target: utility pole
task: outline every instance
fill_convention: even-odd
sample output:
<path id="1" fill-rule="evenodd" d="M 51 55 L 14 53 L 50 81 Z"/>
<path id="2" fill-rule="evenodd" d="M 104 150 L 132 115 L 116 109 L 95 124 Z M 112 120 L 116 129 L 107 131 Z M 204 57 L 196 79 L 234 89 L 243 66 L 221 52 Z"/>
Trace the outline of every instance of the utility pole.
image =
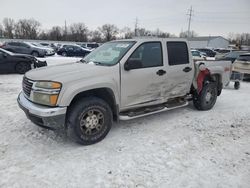
<path id="1" fill-rule="evenodd" d="M 135 34 L 134 32 L 136 38 L 138 35 L 138 18 L 136 16 L 135 25 Z"/>
<path id="2" fill-rule="evenodd" d="M 193 12 L 192 5 L 190 9 L 188 9 L 188 14 L 187 15 L 189 16 L 188 29 L 188 38 L 190 38 L 190 27 L 193 14 Z"/>
<path id="3" fill-rule="evenodd" d="M 65 19 L 65 24 L 64 28 L 65 26 L 64 30 L 65 40 L 67 40 L 67 24 Z"/>

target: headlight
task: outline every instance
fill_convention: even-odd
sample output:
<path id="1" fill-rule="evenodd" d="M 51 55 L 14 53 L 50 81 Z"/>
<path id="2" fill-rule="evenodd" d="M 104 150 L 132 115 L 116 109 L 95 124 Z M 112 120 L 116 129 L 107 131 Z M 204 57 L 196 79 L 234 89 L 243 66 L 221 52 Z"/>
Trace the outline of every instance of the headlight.
<path id="1" fill-rule="evenodd" d="M 35 87 L 39 88 L 50 89 L 60 89 L 61 87 L 61 83 L 57 82 L 43 81 L 38 81 L 40 82 L 36 82 Z"/>
<path id="2" fill-rule="evenodd" d="M 49 106 L 55 106 L 57 103 L 62 84 L 58 82 L 42 81 L 40 81 L 35 83 L 32 92 L 31 97 L 33 101 L 33 102 Z"/>

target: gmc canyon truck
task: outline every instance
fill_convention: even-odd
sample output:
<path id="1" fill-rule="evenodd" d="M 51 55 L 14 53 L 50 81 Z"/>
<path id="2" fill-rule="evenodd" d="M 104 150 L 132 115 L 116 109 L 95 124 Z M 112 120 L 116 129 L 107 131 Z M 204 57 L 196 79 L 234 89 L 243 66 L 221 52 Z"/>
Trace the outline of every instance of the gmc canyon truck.
<path id="1" fill-rule="evenodd" d="M 93 144 L 100 141 L 107 135 L 111 128 L 113 121 L 128 120 L 181 107 L 187 106 L 189 100 L 193 100 L 194 106 L 199 110 L 208 110 L 212 108 L 221 92 L 222 88 L 229 82 L 231 67 L 231 62 L 223 61 L 217 61 L 193 62 L 192 57 L 187 41 L 183 39 L 158 39 L 141 39 L 121 40 L 105 43 L 78 62 L 70 64 L 64 64 L 30 71 L 26 73 L 23 79 L 23 89 L 18 98 L 18 102 L 20 107 L 26 114 L 29 119 L 34 123 L 45 128 L 54 129 L 65 128 L 70 138 L 81 144 L 86 145 Z"/>

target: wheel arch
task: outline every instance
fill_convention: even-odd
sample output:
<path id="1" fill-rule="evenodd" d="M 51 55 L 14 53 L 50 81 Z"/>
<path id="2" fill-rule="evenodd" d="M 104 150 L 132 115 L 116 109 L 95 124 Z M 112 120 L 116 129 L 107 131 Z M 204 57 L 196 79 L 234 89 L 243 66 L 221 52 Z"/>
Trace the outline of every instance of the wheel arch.
<path id="1" fill-rule="evenodd" d="M 38 54 L 39 57 L 40 53 L 36 50 L 32 50 L 31 52 L 31 56 L 34 52 Z"/>
<path id="2" fill-rule="evenodd" d="M 111 90 L 113 89 L 103 87 L 103 88 L 92 89 L 84 91 L 81 92 L 75 95 L 72 99 L 70 103 L 67 111 L 68 114 L 70 110 L 73 105 L 78 101 L 83 98 L 88 97 L 96 97 L 101 99 L 105 101 L 110 107 L 112 111 L 114 120 L 118 120 L 118 105 L 117 105 L 115 96 L 113 91 Z"/>

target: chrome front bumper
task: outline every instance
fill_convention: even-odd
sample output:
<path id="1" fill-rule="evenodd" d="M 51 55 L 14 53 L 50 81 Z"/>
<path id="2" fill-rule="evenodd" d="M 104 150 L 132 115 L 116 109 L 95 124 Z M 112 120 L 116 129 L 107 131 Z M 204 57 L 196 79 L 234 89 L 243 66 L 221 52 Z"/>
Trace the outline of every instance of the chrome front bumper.
<path id="1" fill-rule="evenodd" d="M 21 92 L 18 97 L 17 101 L 19 105 L 19 106 L 25 113 L 28 118 L 29 119 L 34 123 L 45 128 L 54 129 L 64 128 L 65 123 L 65 119 L 66 115 L 67 107 L 48 107 L 32 103 L 26 98 L 25 97 L 23 93 Z"/>

